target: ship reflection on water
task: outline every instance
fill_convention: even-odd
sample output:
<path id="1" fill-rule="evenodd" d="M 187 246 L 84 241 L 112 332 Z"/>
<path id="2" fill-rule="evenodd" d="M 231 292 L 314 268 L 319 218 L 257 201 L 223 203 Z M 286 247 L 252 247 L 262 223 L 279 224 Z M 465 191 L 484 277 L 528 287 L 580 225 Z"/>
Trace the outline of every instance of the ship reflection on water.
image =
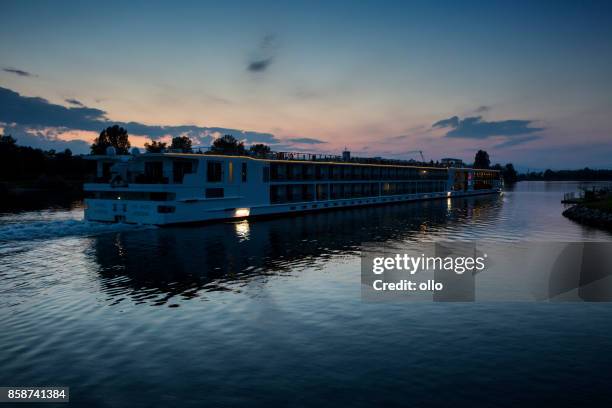
<path id="1" fill-rule="evenodd" d="M 483 196 L 463 199 L 431 201 L 349 209 L 291 217 L 187 227 L 172 227 L 122 232 L 95 237 L 93 241 L 94 260 L 98 265 L 103 292 L 120 301 L 126 296 L 137 302 L 160 305 L 172 302 L 177 296 L 184 300 L 200 296 L 206 292 L 222 290 L 237 290 L 252 279 L 266 280 L 275 275 L 286 275 L 333 260 L 358 255 L 364 242 L 383 243 L 434 239 L 440 232 L 458 231 L 458 236 L 445 238 L 463 239 L 459 231 L 466 221 L 486 225 L 497 217 L 502 205 L 501 196 Z"/>

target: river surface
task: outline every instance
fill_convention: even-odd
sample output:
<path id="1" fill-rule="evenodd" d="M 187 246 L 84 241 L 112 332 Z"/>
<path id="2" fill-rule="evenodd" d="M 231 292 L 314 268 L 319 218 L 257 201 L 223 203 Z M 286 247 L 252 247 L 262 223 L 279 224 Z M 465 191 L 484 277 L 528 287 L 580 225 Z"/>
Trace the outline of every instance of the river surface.
<path id="1" fill-rule="evenodd" d="M 157 228 L 84 223 L 80 203 L 28 211 L 6 211 L 0 215 L 0 386 L 70 386 L 71 405 L 94 407 L 201 406 L 395 406 L 517 406 L 524 403 L 584 405 L 590 401 L 612 402 L 612 303 L 573 302 L 375 303 L 362 301 L 360 294 L 360 249 L 363 242 L 395 245 L 423 240 L 554 241 L 612 241 L 612 234 L 575 223 L 561 216 L 563 193 L 578 190 L 578 183 L 523 182 L 501 195 L 413 203 L 333 211 L 292 217 L 188 227 Z"/>

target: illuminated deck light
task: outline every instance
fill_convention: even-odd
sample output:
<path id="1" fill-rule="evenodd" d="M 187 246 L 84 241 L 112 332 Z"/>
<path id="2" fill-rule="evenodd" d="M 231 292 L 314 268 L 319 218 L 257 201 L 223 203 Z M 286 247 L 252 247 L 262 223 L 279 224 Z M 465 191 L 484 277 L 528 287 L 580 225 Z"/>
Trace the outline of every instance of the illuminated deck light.
<path id="1" fill-rule="evenodd" d="M 248 217 L 250 214 L 250 209 L 248 208 L 237 208 L 235 212 L 235 217 Z"/>

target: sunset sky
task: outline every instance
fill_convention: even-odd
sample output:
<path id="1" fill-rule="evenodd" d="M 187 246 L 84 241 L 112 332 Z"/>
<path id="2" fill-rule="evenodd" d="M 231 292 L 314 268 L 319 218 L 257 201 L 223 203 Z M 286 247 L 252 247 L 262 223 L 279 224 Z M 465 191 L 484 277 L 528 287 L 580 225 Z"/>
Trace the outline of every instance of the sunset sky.
<path id="1" fill-rule="evenodd" d="M 346 146 L 356 155 L 416 158 L 420 149 L 428 160 L 455 156 L 471 162 L 477 149 L 486 149 L 494 162 L 512 162 L 522 169 L 594 167 L 612 168 L 612 2 L 495 1 L 351 2 L 94 2 L 0 1 L 0 128 L 23 144 L 85 153 L 92 138 L 107 124 L 124 123 L 136 147 L 148 140 L 186 134 L 198 145 L 209 145 L 213 138 L 228 132 L 245 141 L 270 143 L 274 150 L 301 150 L 338 153 Z"/>

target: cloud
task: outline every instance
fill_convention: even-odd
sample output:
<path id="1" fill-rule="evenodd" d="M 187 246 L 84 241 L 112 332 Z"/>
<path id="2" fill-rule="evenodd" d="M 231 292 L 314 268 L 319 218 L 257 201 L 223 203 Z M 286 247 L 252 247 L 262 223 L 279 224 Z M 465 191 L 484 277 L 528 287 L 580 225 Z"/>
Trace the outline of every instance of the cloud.
<path id="1" fill-rule="evenodd" d="M 479 107 L 474 111 L 477 113 L 482 113 L 487 112 L 491 110 L 491 107 L 489 106 L 483 105 Z"/>
<path id="2" fill-rule="evenodd" d="M 459 119 L 456 115 L 452 117 L 447 119 L 441 120 L 433 124 L 432 127 L 436 128 L 437 127 L 443 128 L 448 127 L 457 128 L 459 125 Z"/>
<path id="3" fill-rule="evenodd" d="M 263 38 L 259 46 L 250 59 L 246 68 L 248 72 L 257 73 L 266 71 L 273 62 L 277 48 L 277 41 L 275 35 L 269 34 Z"/>
<path id="4" fill-rule="evenodd" d="M 109 119 L 106 112 L 100 109 L 87 107 L 82 104 L 74 107 L 67 107 L 52 103 L 45 99 L 37 97 L 27 97 L 9 89 L 0 87 L 0 123 L 10 124 L 14 127 L 19 125 L 19 129 L 32 129 L 55 128 L 59 131 L 78 130 L 82 131 L 99 132 L 108 126 L 115 124 L 126 128 L 131 135 L 146 136 L 154 140 L 167 136 L 186 136 L 191 138 L 196 145 L 209 146 L 216 137 L 230 134 L 247 143 L 264 143 L 272 145 L 280 143 L 280 139 L 270 133 L 251 131 L 231 128 L 215 127 L 206 127 L 191 125 L 168 126 L 148 125 L 137 122 L 116 122 Z M 23 131 L 22 141 L 27 140 L 24 144 L 35 145 L 34 140 Z M 48 136 L 45 143 L 56 139 L 52 136 Z M 75 105 L 76 99 L 72 102 L 66 101 Z M 41 134 L 35 133 L 40 139 Z"/>
<path id="5" fill-rule="evenodd" d="M 427 126 L 423 125 L 419 125 L 404 130 L 405 133 L 398 135 L 385 137 L 383 140 L 390 142 L 395 142 L 404 141 L 410 139 L 414 139 L 425 136 L 432 130 Z"/>
<path id="6" fill-rule="evenodd" d="M 65 99 L 65 102 L 69 103 L 69 104 L 81 107 L 85 107 L 85 105 L 79 101 L 73 98 L 67 98 L 69 99 Z"/>
<path id="7" fill-rule="evenodd" d="M 268 59 L 254 61 L 250 62 L 247 67 L 248 71 L 253 72 L 258 72 L 265 71 L 272 62 L 272 58 L 266 58 Z"/>
<path id="8" fill-rule="evenodd" d="M 98 109 L 85 107 L 72 107 L 68 108 L 60 105 L 52 104 L 48 101 L 42 98 L 34 97 L 25 97 L 9 89 L 0 87 L 0 104 L 3 108 L 0 111 L 0 122 L 24 124 L 43 126 L 66 127 L 75 129 L 92 130 L 100 130 L 102 124 L 107 122 L 106 112 Z"/>
<path id="9" fill-rule="evenodd" d="M 315 153 L 328 153 L 326 152 L 317 150 L 316 148 L 311 145 L 307 146 L 300 145 L 296 145 L 291 143 L 278 143 L 280 144 L 275 144 L 270 147 L 277 152 L 292 152 Z"/>
<path id="10" fill-rule="evenodd" d="M 441 120 L 433 124 L 432 127 L 437 128 L 452 128 L 446 133 L 446 137 L 456 138 L 483 139 L 496 136 L 516 136 L 529 134 L 543 130 L 543 128 L 531 127 L 532 121 L 528 120 L 483 121 L 481 116 L 469 117 L 462 119 L 456 116 L 450 118 Z"/>
<path id="11" fill-rule="evenodd" d="M 297 143 L 302 144 L 323 144 L 328 142 L 313 138 L 303 137 L 301 138 L 293 138 L 285 139 L 289 142 Z"/>
<path id="12" fill-rule="evenodd" d="M 403 135 L 393 136 L 387 138 L 387 140 L 402 140 L 406 139 L 410 137 L 410 135 L 406 134 Z"/>
<path id="13" fill-rule="evenodd" d="M 29 146 L 46 150 L 53 149 L 57 151 L 63 151 L 69 148 L 74 154 L 89 153 L 90 143 L 80 139 L 64 140 L 59 137 L 64 129 L 60 128 L 48 128 L 38 127 L 34 128 L 15 124 L 4 124 L 0 123 L 4 128 L 4 133 L 12 135 L 17 141 L 19 145 Z"/>
<path id="14" fill-rule="evenodd" d="M 537 135 L 530 135 L 526 136 L 517 138 L 512 138 L 494 146 L 494 148 L 498 148 L 498 149 L 511 147 L 529 142 L 535 140 L 541 139 L 541 137 Z"/>
<path id="15" fill-rule="evenodd" d="M 3 68 L 2 70 L 8 73 L 16 74 L 16 75 L 24 77 L 35 77 L 36 75 L 26 71 L 14 68 Z"/>

